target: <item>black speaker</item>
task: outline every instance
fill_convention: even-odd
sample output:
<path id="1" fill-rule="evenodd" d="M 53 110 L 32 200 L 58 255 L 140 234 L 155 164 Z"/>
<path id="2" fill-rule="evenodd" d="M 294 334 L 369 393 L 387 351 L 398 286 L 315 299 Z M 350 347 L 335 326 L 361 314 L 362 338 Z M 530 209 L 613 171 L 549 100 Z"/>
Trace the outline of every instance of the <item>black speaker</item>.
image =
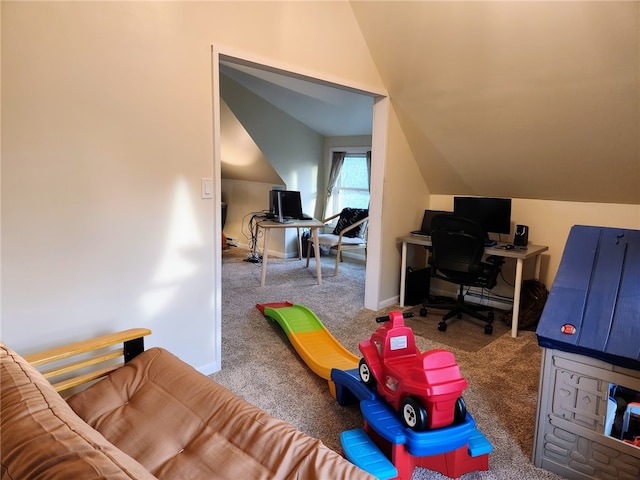
<path id="1" fill-rule="evenodd" d="M 529 227 L 525 225 L 517 225 L 516 228 L 513 241 L 513 245 L 520 247 L 526 247 L 528 243 Z"/>

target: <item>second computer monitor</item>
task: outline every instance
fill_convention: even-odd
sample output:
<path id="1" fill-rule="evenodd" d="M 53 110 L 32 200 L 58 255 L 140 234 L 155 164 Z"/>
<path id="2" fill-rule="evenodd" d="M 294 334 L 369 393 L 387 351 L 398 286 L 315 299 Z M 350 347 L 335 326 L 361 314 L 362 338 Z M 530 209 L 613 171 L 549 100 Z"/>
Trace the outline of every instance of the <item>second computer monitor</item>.
<path id="1" fill-rule="evenodd" d="M 299 191 L 281 190 L 270 190 L 270 210 L 279 222 L 290 219 L 299 219 L 303 218 L 301 199 L 301 195 Z"/>
<path id="2" fill-rule="evenodd" d="M 510 234 L 511 214 L 511 198 L 465 197 L 454 197 L 454 215 L 466 218 L 473 220 L 482 225 L 487 233 Z"/>

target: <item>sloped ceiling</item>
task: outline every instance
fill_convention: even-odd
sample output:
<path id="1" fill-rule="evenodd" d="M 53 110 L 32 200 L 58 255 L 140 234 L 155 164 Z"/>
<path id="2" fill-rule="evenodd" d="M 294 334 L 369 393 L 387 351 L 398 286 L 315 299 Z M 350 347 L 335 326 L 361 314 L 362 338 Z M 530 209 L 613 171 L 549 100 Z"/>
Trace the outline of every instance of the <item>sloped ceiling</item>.
<path id="1" fill-rule="evenodd" d="M 614 1 L 371 1 L 353 0 L 351 6 L 431 194 L 474 195 L 602 203 L 640 204 L 640 2 Z M 371 98 L 230 60 L 221 64 L 221 71 L 304 124 L 326 136 L 371 134 Z"/>
<path id="2" fill-rule="evenodd" d="M 372 125 L 373 97 L 339 88 L 330 85 L 238 59 L 223 57 L 220 62 L 220 83 L 235 82 L 283 112 L 325 137 L 371 135 Z M 283 181 L 267 158 L 262 153 L 241 124 L 225 103 L 225 89 L 221 88 L 222 101 L 221 110 L 221 178 L 284 185 Z"/>
<path id="3" fill-rule="evenodd" d="M 513 1 L 507 2 L 351 1 L 352 8 L 431 193 L 438 194 L 461 194 L 606 203 L 640 204 L 640 2 L 541 2 Z"/>
<path id="4" fill-rule="evenodd" d="M 238 120 L 225 102 L 221 101 L 220 109 L 221 149 L 220 155 L 221 159 L 221 178 L 231 180 L 249 180 L 254 182 L 269 183 L 276 185 L 284 185 L 284 182 L 250 136 L 244 127 Z"/>
<path id="5" fill-rule="evenodd" d="M 265 100 L 325 137 L 340 136 L 370 135 L 372 131 L 372 117 L 373 101 L 372 97 L 299 77 L 236 60 L 227 58 L 220 61 L 220 74 L 229 77 Z"/>

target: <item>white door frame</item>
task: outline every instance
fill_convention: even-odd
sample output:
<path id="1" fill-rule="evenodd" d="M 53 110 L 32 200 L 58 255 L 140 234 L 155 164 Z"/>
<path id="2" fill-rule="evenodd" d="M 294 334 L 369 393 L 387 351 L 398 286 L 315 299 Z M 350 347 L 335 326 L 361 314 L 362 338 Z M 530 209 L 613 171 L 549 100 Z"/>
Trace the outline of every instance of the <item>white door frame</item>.
<path id="1" fill-rule="evenodd" d="M 374 97 L 372 132 L 372 162 L 370 192 L 370 220 L 368 230 L 364 307 L 376 311 L 381 308 L 380 301 L 382 238 L 382 208 L 384 173 L 386 168 L 387 136 L 389 109 L 389 98 L 387 92 L 370 86 L 357 84 L 343 79 L 331 78 L 316 72 L 304 71 L 297 67 L 280 64 L 270 59 L 260 58 L 224 46 L 214 45 L 212 49 L 212 85 L 213 109 L 214 195 L 215 205 L 220 205 L 221 201 L 220 107 L 219 64 L 221 57 L 231 58 L 240 62 L 246 62 L 284 73 L 289 73 L 295 77 L 306 77 L 320 83 Z M 214 283 L 215 287 L 214 302 L 214 309 L 217 320 L 216 333 L 217 351 L 220 352 L 221 332 L 221 266 L 219 260 L 222 254 L 221 237 L 222 233 L 220 223 L 215 219 L 214 224 Z M 215 208 L 214 215 L 220 215 L 219 209 Z"/>

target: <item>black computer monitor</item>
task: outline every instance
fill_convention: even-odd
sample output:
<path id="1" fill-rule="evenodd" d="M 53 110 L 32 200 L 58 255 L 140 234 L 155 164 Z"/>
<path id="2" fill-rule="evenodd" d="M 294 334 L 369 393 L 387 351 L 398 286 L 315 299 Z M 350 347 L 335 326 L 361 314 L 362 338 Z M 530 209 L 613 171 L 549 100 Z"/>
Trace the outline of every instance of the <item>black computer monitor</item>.
<path id="1" fill-rule="evenodd" d="M 271 190 L 269 200 L 269 209 L 276 219 L 281 222 L 290 219 L 302 219 L 303 215 L 301 199 L 301 195 L 299 191 L 279 190 Z"/>
<path id="2" fill-rule="evenodd" d="M 473 220 L 482 225 L 487 233 L 510 234 L 511 216 L 511 198 L 465 197 L 454 197 L 454 215 L 466 218 Z"/>

